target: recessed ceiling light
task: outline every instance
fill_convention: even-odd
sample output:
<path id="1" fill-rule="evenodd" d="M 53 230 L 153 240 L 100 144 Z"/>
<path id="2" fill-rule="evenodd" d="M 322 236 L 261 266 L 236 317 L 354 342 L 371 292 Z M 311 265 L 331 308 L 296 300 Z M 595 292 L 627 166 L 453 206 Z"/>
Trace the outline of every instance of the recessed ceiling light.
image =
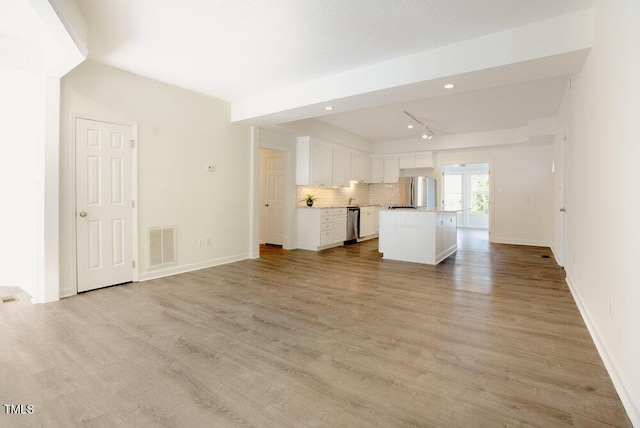
<path id="1" fill-rule="evenodd" d="M 330 111 L 332 111 L 334 109 L 333 106 L 325 106 L 325 110 Z"/>
<path id="2" fill-rule="evenodd" d="M 422 136 L 423 139 L 428 139 L 429 137 L 425 132 Z"/>
<path id="3" fill-rule="evenodd" d="M 447 84 L 445 84 L 444 87 L 446 89 L 451 89 L 455 87 L 455 84 L 449 83 Z"/>

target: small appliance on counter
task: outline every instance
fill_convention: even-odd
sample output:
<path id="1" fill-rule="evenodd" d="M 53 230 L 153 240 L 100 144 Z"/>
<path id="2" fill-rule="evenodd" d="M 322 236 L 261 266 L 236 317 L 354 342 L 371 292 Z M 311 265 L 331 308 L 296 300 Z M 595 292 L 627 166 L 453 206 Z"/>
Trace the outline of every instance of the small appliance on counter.
<path id="1" fill-rule="evenodd" d="M 432 178 L 424 176 L 416 176 L 414 177 L 403 177 L 399 178 L 398 190 L 399 196 L 398 205 L 389 208 L 425 208 L 431 210 L 437 209 L 436 194 L 436 180 Z"/>

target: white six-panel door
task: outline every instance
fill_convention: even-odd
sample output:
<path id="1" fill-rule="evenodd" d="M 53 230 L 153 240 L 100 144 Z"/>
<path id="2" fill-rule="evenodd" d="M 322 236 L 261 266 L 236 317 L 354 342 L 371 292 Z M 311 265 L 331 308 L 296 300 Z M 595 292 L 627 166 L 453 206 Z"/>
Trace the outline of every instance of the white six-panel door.
<path id="1" fill-rule="evenodd" d="M 76 190 L 77 268 L 78 292 L 86 291 L 98 288 L 133 281 L 133 240 L 132 149 L 133 130 L 131 126 L 76 118 Z"/>
<path id="2" fill-rule="evenodd" d="M 284 198 L 283 194 L 284 190 L 284 156 L 270 157 L 265 159 L 266 175 L 266 203 L 267 225 L 266 243 L 279 245 L 283 245 Z"/>

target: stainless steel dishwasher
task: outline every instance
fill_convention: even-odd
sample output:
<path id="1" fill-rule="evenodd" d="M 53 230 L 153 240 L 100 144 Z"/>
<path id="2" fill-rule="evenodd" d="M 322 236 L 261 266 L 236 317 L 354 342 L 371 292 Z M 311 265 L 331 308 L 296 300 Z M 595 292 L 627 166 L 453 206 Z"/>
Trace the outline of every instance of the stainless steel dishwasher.
<path id="1" fill-rule="evenodd" d="M 356 243 L 359 236 L 359 231 L 360 207 L 348 207 L 347 218 L 347 222 L 346 239 L 345 244 Z"/>

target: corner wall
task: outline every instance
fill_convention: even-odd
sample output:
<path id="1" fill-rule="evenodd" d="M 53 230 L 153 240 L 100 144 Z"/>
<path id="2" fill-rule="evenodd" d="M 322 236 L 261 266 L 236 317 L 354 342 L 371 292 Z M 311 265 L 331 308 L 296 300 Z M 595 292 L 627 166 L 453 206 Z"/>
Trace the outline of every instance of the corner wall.
<path id="1" fill-rule="evenodd" d="M 61 296 L 75 294 L 74 213 L 74 157 L 72 113 L 88 115 L 103 119 L 123 120 L 138 123 L 138 151 L 139 267 L 141 280 L 182 272 L 246 258 L 249 253 L 249 128 L 229 123 L 229 104 L 225 102 L 93 62 L 88 60 L 68 74 L 62 81 L 61 104 L 61 222 Z M 149 269 L 146 233 L 150 226 L 177 225 L 177 264 L 163 269 Z M 198 247 L 198 239 L 211 238 L 212 246 Z M 208 164 L 216 166 L 213 173 L 205 171 Z"/>
<path id="2" fill-rule="evenodd" d="M 560 144 L 566 134 L 568 138 L 567 167 L 567 259 L 565 265 L 567 281 L 632 422 L 640 427 L 640 276 L 638 257 L 640 246 L 640 225 L 637 219 L 640 208 L 640 175 L 639 160 L 640 110 L 640 30 L 637 24 L 640 20 L 640 3 L 634 0 L 607 1 L 595 0 L 594 5 L 594 45 L 582 71 L 573 80 L 572 89 L 567 91 L 562 101 L 558 117 L 560 133 L 556 139 L 554 153 L 561 153 Z"/>
<path id="3" fill-rule="evenodd" d="M 0 139 L 4 150 L 0 160 L 0 193 L 4 202 L 0 215 L 0 286 L 19 287 L 33 297 L 33 302 L 41 302 L 41 296 L 38 296 L 39 250 L 38 242 L 39 218 L 39 206 L 40 184 L 43 178 L 39 160 L 42 155 L 45 123 L 45 81 L 40 73 L 21 70 L 17 68 L 0 66 Z"/>

